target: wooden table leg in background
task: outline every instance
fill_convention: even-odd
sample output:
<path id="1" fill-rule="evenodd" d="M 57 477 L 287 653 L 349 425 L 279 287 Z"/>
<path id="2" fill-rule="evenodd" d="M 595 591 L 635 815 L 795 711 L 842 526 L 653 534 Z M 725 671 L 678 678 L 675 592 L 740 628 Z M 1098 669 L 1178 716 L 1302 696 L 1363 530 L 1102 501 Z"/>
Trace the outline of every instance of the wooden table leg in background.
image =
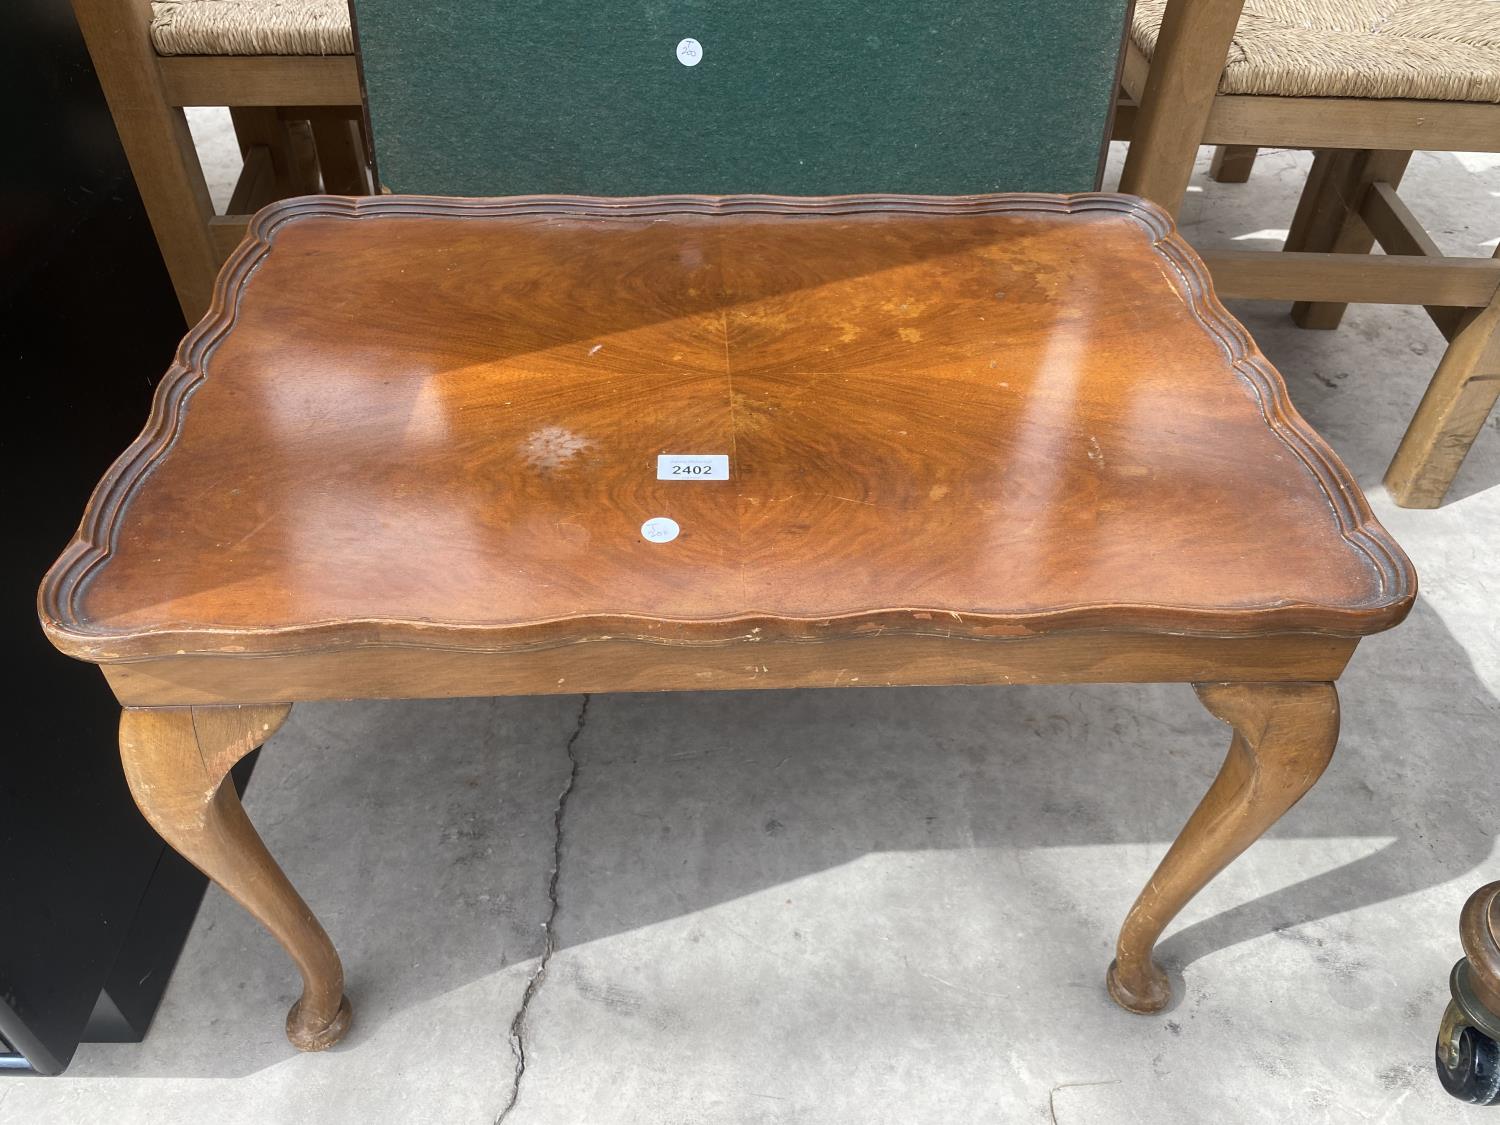
<path id="1" fill-rule="evenodd" d="M 1338 697 L 1333 683 L 1317 683 L 1211 683 L 1194 685 L 1200 699 L 1209 711 L 1234 729 L 1231 747 L 1217 777 L 1130 910 L 1119 936 L 1116 959 L 1106 975 L 1109 993 L 1124 1009 L 1143 1014 L 1162 1010 L 1171 998 L 1169 979 L 1152 958 L 1153 947 L 1167 925 L 1200 889 L 1259 837 L 1310 789 L 1330 762 L 1339 730 Z"/>
<path id="2" fill-rule="evenodd" d="M 121 722 L 120 745 L 126 777 L 139 808 L 162 837 L 241 904 L 277 939 L 298 966 L 304 981 L 303 993 L 287 1015 L 287 1036 L 294 1046 L 305 1051 L 324 1050 L 344 1036 L 351 1022 L 351 1008 L 343 993 L 343 969 L 329 937 L 264 846 L 245 813 L 232 784 L 223 784 L 233 764 L 271 737 L 290 711 L 290 704 L 276 705 L 125 709 Z"/>

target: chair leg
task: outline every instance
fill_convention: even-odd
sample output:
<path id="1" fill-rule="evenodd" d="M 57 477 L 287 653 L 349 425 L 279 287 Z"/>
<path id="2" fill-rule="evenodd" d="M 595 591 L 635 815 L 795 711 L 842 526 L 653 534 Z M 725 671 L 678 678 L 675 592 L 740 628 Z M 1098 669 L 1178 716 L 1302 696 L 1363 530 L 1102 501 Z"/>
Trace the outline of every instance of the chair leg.
<path id="1" fill-rule="evenodd" d="M 1257 145 L 1220 145 L 1215 148 L 1209 172 L 1210 178 L 1219 183 L 1243 183 L 1247 181 L 1253 169 L 1258 151 Z"/>
<path id="2" fill-rule="evenodd" d="M 283 110 L 279 111 L 289 138 L 293 160 L 295 194 L 316 194 L 322 190 L 316 142 L 310 122 L 304 117 Z"/>
<path id="3" fill-rule="evenodd" d="M 1118 939 L 1117 956 L 1106 977 L 1110 995 L 1125 1009 L 1142 1014 L 1161 1010 L 1171 999 L 1167 976 L 1151 958 L 1155 943 L 1167 925 L 1194 895 L 1260 836 L 1310 789 L 1329 763 L 1337 738 L 1340 717 L 1335 685 L 1322 683 L 1218 683 L 1194 685 L 1203 706 L 1234 729 L 1231 747 L 1217 777 L 1130 910 Z"/>
<path id="4" fill-rule="evenodd" d="M 1313 252 L 1326 250 L 1331 243 L 1343 212 L 1341 196 L 1352 176 L 1351 169 L 1360 153 L 1349 150 L 1325 150 L 1315 150 L 1311 167 L 1298 201 L 1283 248 L 1287 252 Z"/>
<path id="5" fill-rule="evenodd" d="M 149 30 L 152 16 L 150 0 L 73 0 L 73 10 L 85 40 L 172 283 L 188 323 L 194 323 L 208 310 L 219 261 L 207 227 L 214 213 L 208 186 L 182 108 L 169 104 Z"/>
<path id="6" fill-rule="evenodd" d="M 1220 0 L 1214 3 L 1200 3 L 1195 0 L 1169 0 L 1134 122 L 1131 141 L 1121 176 L 1120 191 L 1145 197 L 1176 216 L 1182 204 L 1243 5 L 1243 0 Z"/>
<path id="7" fill-rule="evenodd" d="M 1386 472 L 1385 483 L 1397 505 L 1410 508 L 1436 508 L 1442 502 L 1469 449 L 1500 397 L 1500 293 L 1491 304 L 1466 322 L 1452 339 Z"/>
<path id="8" fill-rule="evenodd" d="M 229 108 L 242 153 L 253 147 L 260 146 L 268 150 L 274 174 L 275 199 L 298 195 L 316 193 L 318 189 L 315 162 L 309 169 L 309 159 L 291 130 L 291 123 L 282 119 L 276 107 L 238 107 Z"/>
<path id="9" fill-rule="evenodd" d="M 309 120 L 315 142 L 324 191 L 331 194 L 352 195 L 368 195 L 369 191 L 362 140 L 358 123 L 341 108 L 319 108 L 308 109 Z"/>
<path id="10" fill-rule="evenodd" d="M 1398 185 L 1412 154 L 1408 151 L 1375 150 L 1324 150 L 1317 153 L 1285 245 L 1287 251 L 1351 254 L 1367 254 L 1374 245 L 1374 237 L 1359 216 L 1365 193 L 1376 180 Z M 1328 330 L 1337 328 L 1348 305 L 1336 302 L 1296 302 L 1292 309 L 1293 320 L 1303 328 Z"/>
<path id="11" fill-rule="evenodd" d="M 290 705 L 125 710 L 120 726 L 120 748 L 127 781 L 140 809 L 165 840 L 240 903 L 276 938 L 300 969 L 304 984 L 301 996 L 288 1013 L 286 1031 L 291 1044 L 304 1051 L 322 1050 L 337 1042 L 349 1028 L 352 1010 L 343 994 L 343 967 L 326 933 L 270 855 L 245 814 L 232 784 L 223 783 L 233 764 L 271 736 L 289 713 Z"/>

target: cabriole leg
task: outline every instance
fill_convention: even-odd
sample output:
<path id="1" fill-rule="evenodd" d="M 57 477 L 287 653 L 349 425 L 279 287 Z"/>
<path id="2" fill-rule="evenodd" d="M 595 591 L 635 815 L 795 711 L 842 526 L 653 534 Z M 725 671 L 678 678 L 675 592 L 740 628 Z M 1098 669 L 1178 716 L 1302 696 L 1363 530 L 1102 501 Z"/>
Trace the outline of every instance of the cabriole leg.
<path id="1" fill-rule="evenodd" d="M 290 704 L 260 706 L 125 710 L 119 740 L 128 784 L 142 813 L 166 841 L 241 904 L 276 938 L 301 970 L 304 991 L 287 1016 L 287 1037 L 300 1051 L 322 1050 L 337 1042 L 349 1028 L 352 1010 L 343 994 L 343 970 L 329 937 L 270 855 L 245 813 L 232 784 L 224 784 L 231 766 L 271 736 L 290 712 Z"/>
<path id="2" fill-rule="evenodd" d="M 1167 925 L 1196 893 L 1261 835 L 1311 788 L 1330 760 L 1338 735 L 1339 711 L 1335 685 L 1326 683 L 1199 684 L 1194 687 L 1207 710 L 1233 727 L 1232 745 L 1216 779 L 1127 915 L 1107 978 L 1109 993 L 1123 1008 L 1140 1013 L 1158 1012 L 1171 1000 L 1167 975 L 1152 961 L 1153 947 Z"/>

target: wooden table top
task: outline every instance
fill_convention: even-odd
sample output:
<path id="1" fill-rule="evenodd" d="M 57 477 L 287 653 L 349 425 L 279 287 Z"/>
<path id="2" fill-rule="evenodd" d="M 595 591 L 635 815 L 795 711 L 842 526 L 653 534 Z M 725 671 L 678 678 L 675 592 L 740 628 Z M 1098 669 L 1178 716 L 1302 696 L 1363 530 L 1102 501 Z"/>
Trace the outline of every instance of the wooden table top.
<path id="1" fill-rule="evenodd" d="M 1205 270 L 1157 210 L 1123 196 L 1073 197 L 573 200 L 297 199 L 264 210 L 222 275 L 212 311 L 184 342 L 143 435 L 109 473 L 41 593 L 42 620 L 61 649 L 100 662 L 184 653 L 286 652 L 367 643 L 489 650 L 613 635 L 682 642 L 881 633 L 1006 636 L 1095 628 L 1232 637 L 1299 630 L 1354 636 L 1393 626 L 1410 606 L 1416 578 L 1340 463 L 1289 404 L 1281 379 L 1212 295 Z M 659 454 L 728 456 L 728 480 L 658 480 Z M 642 525 L 666 516 L 681 529 L 671 542 L 648 541 Z"/>

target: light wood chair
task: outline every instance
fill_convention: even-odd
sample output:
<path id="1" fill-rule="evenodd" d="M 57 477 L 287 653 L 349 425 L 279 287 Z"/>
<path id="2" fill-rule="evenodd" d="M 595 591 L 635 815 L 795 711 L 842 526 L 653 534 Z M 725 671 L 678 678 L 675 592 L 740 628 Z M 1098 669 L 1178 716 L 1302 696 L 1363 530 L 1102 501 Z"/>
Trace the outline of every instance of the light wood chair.
<path id="1" fill-rule="evenodd" d="M 341 0 L 190 0 L 154 4 L 147 0 L 73 0 L 73 5 L 185 316 L 192 323 L 207 310 L 217 269 L 242 238 L 250 215 L 271 200 L 321 190 L 342 194 L 368 194 L 370 188 L 360 124 L 362 108 L 347 7 Z M 215 211 L 183 110 L 190 106 L 230 106 L 245 165 L 224 215 Z"/>
<path id="2" fill-rule="evenodd" d="M 1121 80 L 1135 106 L 1121 189 L 1148 197 L 1175 214 L 1185 196 L 1199 144 L 1217 145 L 1213 176 L 1228 183 L 1247 177 L 1258 146 L 1316 149 L 1315 161 L 1282 252 L 1219 250 L 1205 253 L 1221 296 L 1295 300 L 1293 315 L 1305 328 L 1335 328 L 1349 302 L 1422 304 L 1450 343 L 1387 471 L 1386 483 L 1398 505 L 1434 508 L 1441 503 L 1468 449 L 1500 395 L 1500 259 L 1446 257 L 1395 191 L 1413 150 L 1500 152 L 1500 5 L 1475 0 L 1138 0 Z M 1377 242 L 1385 255 L 1368 254 Z"/>

